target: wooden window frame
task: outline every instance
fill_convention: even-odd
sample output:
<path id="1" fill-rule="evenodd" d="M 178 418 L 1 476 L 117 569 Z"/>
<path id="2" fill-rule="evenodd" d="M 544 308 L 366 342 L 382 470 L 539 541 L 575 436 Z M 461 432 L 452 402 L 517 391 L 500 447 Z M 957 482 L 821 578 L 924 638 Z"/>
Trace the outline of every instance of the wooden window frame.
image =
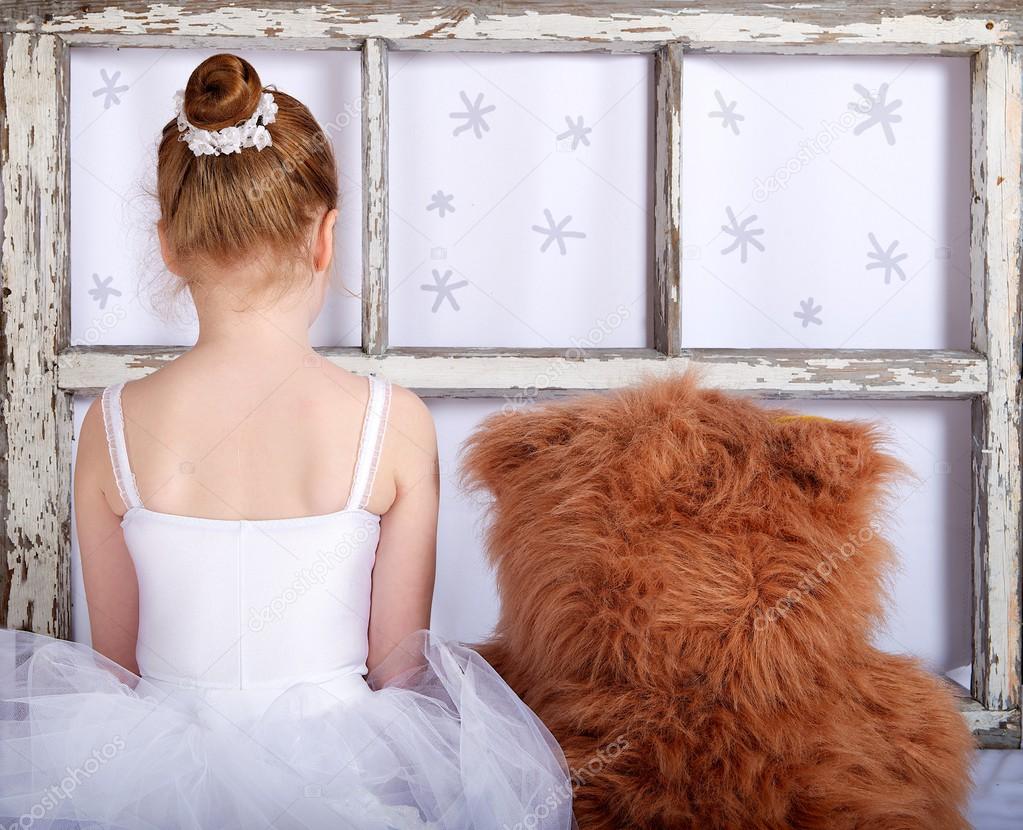
<path id="1" fill-rule="evenodd" d="M 379 372 L 428 396 L 512 395 L 615 387 L 646 373 L 670 373 L 701 365 L 709 384 L 766 397 L 971 400 L 973 416 L 973 689 L 962 691 L 962 712 L 983 747 L 1020 746 L 1021 338 L 1021 140 L 1023 136 L 1023 14 L 1014 0 L 992 0 L 981 13 L 972 2 L 849 3 L 845 9 L 807 4 L 667 0 L 655 6 L 615 0 L 588 3 L 509 1 L 442 6 L 417 0 L 382 4 L 365 1 L 298 9 L 286 2 L 193 0 L 178 7 L 119 0 L 88 6 L 66 0 L 34 3 L 0 0 L 1 66 L 0 163 L 5 207 L 2 258 L 2 396 L 0 412 L 0 624 L 66 637 L 70 632 L 70 484 L 73 395 L 142 376 L 175 358 L 180 349 L 69 346 L 69 49 L 75 46 L 312 49 L 362 49 L 364 224 L 362 349 L 321 349 L 323 356 L 356 372 Z M 970 55 L 972 60 L 972 349 L 960 351 L 896 350 L 683 349 L 680 344 L 682 71 L 686 52 L 857 55 Z M 392 49 L 521 52 L 603 51 L 653 53 L 655 83 L 654 348 L 618 350 L 390 349 L 387 322 L 387 54 Z"/>

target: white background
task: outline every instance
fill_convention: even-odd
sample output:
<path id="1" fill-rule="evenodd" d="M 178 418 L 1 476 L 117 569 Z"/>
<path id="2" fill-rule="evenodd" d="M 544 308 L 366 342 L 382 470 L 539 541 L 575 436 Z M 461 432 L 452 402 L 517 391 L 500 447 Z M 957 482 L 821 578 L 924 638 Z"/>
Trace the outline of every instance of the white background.
<path id="1" fill-rule="evenodd" d="M 956 58 L 772 58 L 691 56 L 685 73 L 683 342 L 688 346 L 959 348 L 968 346 L 968 61 Z M 649 345 L 652 62 L 645 56 L 498 56 L 402 53 L 391 57 L 391 332 L 394 345 L 616 347 Z M 154 152 L 160 129 L 173 115 L 170 98 L 205 52 L 76 50 L 72 54 L 72 328 L 77 344 L 188 344 L 196 331 L 185 306 L 166 300 L 173 284 L 161 270 L 152 236 Z M 967 403 L 794 403 L 809 412 L 881 421 L 917 478 L 900 488 L 892 529 L 903 564 L 892 585 L 892 614 L 882 647 L 915 653 L 942 672 L 968 663 L 970 650 L 969 407 Z M 357 53 L 259 54 L 248 54 L 263 79 L 306 100 L 336 145 L 343 189 L 335 289 L 314 333 L 320 345 L 358 345 L 358 299 L 360 262 L 359 61 Z M 486 637 L 495 617 L 497 600 L 479 541 L 486 504 L 458 492 L 457 449 L 476 423 L 503 400 L 431 402 L 439 431 L 444 481 L 434 625 L 442 634 L 470 641 Z M 890 144 L 882 124 L 855 129 L 870 119 L 856 84 L 876 99 L 884 83 L 894 122 Z M 759 233 L 744 262 L 727 229 L 728 210 Z M 870 234 L 898 260 L 902 273 L 872 268 Z M 75 637 L 89 637 L 77 559 L 75 565 Z M 485 110 L 479 136 L 465 125 L 463 93 Z M 545 210 L 575 236 L 545 243 Z M 94 296 L 94 274 L 121 295 Z M 439 190 L 455 211 L 428 209 Z M 581 117 L 586 141 L 564 135 Z M 717 112 L 741 114 L 733 129 Z M 770 176 L 785 180 L 769 193 Z"/>

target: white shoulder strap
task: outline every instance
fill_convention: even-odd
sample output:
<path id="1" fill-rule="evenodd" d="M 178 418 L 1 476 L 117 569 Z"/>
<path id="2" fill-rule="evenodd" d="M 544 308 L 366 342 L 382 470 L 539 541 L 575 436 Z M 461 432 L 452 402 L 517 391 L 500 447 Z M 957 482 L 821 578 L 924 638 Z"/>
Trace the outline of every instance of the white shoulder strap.
<path id="1" fill-rule="evenodd" d="M 369 379 L 369 396 L 362 429 L 354 477 L 346 509 L 365 509 L 370 497 L 381 452 L 387 424 L 391 395 L 391 383 L 385 379 L 370 374 Z"/>
<path id="2" fill-rule="evenodd" d="M 121 391 L 125 384 L 121 383 L 105 388 L 102 395 L 102 407 L 106 436 L 115 479 L 120 495 L 127 509 L 143 506 L 134 475 L 131 470 L 126 447 L 123 412 L 121 402 Z"/>

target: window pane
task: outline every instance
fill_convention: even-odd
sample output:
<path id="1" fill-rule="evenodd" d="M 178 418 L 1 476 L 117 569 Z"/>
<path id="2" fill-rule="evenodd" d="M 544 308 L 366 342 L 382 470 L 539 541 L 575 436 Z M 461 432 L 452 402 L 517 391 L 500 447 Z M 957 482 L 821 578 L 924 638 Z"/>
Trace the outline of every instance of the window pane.
<path id="1" fill-rule="evenodd" d="M 179 345 L 192 343 L 197 330 L 190 301 L 174 300 L 174 277 L 163 268 L 155 232 L 158 209 L 155 197 L 156 150 L 163 125 L 174 117 L 173 94 L 184 86 L 191 71 L 212 51 L 155 49 L 73 49 L 71 55 L 71 308 L 73 345 L 134 344 Z M 360 58 L 358 52 L 257 52 L 238 52 L 255 66 L 264 85 L 275 85 L 306 103 L 333 143 L 341 175 L 341 207 L 332 284 L 325 307 L 312 332 L 316 345 L 358 345 L 361 339 L 359 295 L 361 291 L 361 141 Z"/>
<path id="2" fill-rule="evenodd" d="M 688 55 L 684 74 L 683 185 L 683 344 L 694 347 L 969 348 L 970 73 L 968 58 L 735 56 Z"/>
<path id="3" fill-rule="evenodd" d="M 652 63 L 649 56 L 431 54 L 399 52 L 390 55 L 390 337 L 393 346 L 646 347 L 650 339 L 647 283 L 650 275 Z"/>

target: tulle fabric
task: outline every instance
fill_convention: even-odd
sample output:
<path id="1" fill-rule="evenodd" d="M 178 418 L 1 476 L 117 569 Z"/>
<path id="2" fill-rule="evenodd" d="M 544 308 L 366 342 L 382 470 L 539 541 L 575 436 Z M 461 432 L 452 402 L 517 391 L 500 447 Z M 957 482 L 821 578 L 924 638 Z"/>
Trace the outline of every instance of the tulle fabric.
<path id="1" fill-rule="evenodd" d="M 422 631 L 406 639 L 368 680 L 349 675 L 340 683 L 301 683 L 284 690 L 232 690 L 192 688 L 136 677 L 84 646 L 22 632 L 0 631 L 0 828 L 170 828 L 214 830 L 274 828 L 429 828 L 439 830 L 566 830 L 574 825 L 565 757 L 548 731 L 480 656 Z"/>

